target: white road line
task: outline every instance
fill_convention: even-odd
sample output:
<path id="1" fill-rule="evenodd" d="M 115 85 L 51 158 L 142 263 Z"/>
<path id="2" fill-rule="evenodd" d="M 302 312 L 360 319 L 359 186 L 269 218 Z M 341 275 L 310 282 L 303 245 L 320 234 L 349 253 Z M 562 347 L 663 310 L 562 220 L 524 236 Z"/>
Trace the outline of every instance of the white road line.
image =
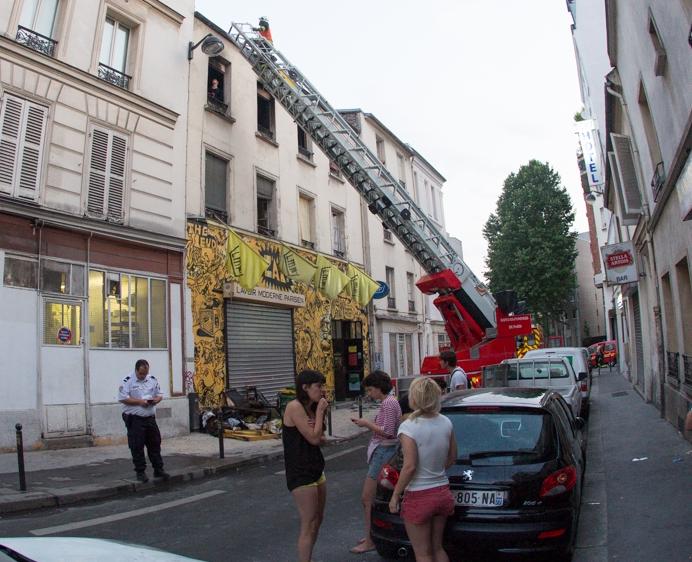
<path id="1" fill-rule="evenodd" d="M 143 515 L 183 505 L 215 496 L 226 492 L 222 490 L 213 490 L 211 491 L 149 507 L 129 511 L 107 516 L 101 517 L 60 525 L 43 528 L 29 531 L 30 533 L 37 536 L 41 536 L 59 533 L 89 527 L 120 520 Z"/>
<path id="2" fill-rule="evenodd" d="M 365 445 L 358 445 L 360 446 L 353 447 L 325 457 L 325 461 L 331 460 L 338 457 L 348 454 L 352 452 L 360 449 L 365 448 Z M 276 475 L 281 475 L 285 474 L 285 470 L 280 470 L 282 471 L 275 472 Z"/>

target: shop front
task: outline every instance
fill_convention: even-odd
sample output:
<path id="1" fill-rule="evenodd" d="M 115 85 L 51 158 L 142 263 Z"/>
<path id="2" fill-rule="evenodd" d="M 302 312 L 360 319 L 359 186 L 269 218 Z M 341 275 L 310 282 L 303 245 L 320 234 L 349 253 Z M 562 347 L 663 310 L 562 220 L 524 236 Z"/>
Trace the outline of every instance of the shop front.
<path id="1" fill-rule="evenodd" d="M 318 254 L 277 241 L 243 233 L 239 238 L 267 263 L 255 287 L 243 287 L 229 270 L 228 247 L 229 229 L 223 225 L 204 221 L 189 221 L 188 226 L 187 253 L 187 282 L 190 298 L 194 347 L 194 365 L 193 384 L 202 408 L 213 408 L 221 402 L 222 393 L 229 388 L 256 387 L 272 402 L 280 389 L 293 384 L 296 373 L 304 369 L 318 370 L 326 376 L 328 390 L 331 398 L 342 399 L 360 391 L 360 381 L 367 370 L 369 349 L 366 308 L 345 292 L 330 297 L 317 289 L 312 281 L 289 277 L 282 266 L 282 257 L 288 248 L 312 266 L 318 261 Z M 349 264 L 319 255 L 343 275 Z"/>

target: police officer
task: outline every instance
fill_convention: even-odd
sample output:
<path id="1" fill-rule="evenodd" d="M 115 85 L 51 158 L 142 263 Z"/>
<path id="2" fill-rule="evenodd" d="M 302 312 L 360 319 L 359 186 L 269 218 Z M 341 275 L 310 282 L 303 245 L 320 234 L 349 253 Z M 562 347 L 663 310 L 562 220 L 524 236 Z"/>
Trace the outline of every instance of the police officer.
<path id="1" fill-rule="evenodd" d="M 136 362 L 134 372 L 124 378 L 119 388 L 119 400 L 123 405 L 123 411 L 122 416 L 127 429 L 128 443 L 131 452 L 137 480 L 141 482 L 147 482 L 146 467 L 144 448 L 146 446 L 149 459 L 154 469 L 154 477 L 166 480 L 170 477 L 163 469 L 163 461 L 161 455 L 161 435 L 155 419 L 156 406 L 163 398 L 158 382 L 154 376 L 149 374 L 149 365 L 146 360 L 141 359 Z"/>

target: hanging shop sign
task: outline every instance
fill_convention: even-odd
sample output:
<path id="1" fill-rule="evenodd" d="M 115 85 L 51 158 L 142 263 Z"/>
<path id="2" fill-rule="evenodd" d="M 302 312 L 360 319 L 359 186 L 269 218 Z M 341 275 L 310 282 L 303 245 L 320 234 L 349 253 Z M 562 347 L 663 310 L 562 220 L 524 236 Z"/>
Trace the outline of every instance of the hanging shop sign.
<path id="1" fill-rule="evenodd" d="M 388 296 L 390 291 L 389 287 L 386 282 L 381 281 L 377 281 L 378 285 L 379 285 L 378 289 L 374 293 L 372 298 L 376 299 L 380 299 L 384 298 Z"/>
<path id="2" fill-rule="evenodd" d="M 602 257 L 605 266 L 607 282 L 614 284 L 620 284 L 633 283 L 638 281 L 638 272 L 634 256 L 634 244 L 630 241 L 616 244 L 606 245 L 601 248 Z"/>
<path id="3" fill-rule="evenodd" d="M 228 282 L 224 284 L 223 290 L 224 298 L 229 298 L 235 300 L 278 305 L 286 307 L 304 307 L 306 303 L 305 295 L 298 293 L 277 290 L 259 287 L 249 290 L 242 288 L 238 283 L 232 282 Z"/>
<path id="4" fill-rule="evenodd" d="M 600 163 L 595 136 L 595 121 L 591 119 L 582 121 L 576 123 L 575 126 L 581 147 L 589 185 L 592 188 L 603 183 Z"/>

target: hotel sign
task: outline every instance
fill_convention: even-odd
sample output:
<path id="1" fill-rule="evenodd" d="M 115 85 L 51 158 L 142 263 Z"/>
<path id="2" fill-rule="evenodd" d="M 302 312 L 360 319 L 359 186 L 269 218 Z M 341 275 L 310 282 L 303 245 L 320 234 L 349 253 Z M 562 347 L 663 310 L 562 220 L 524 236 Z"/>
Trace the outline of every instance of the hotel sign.
<path id="1" fill-rule="evenodd" d="M 575 123 L 575 125 L 582 150 L 585 167 L 589 185 L 592 188 L 603 183 L 599 155 L 595 137 L 595 121 L 591 119 Z"/>
<path id="2" fill-rule="evenodd" d="M 223 288 L 224 298 L 229 298 L 233 300 L 253 302 L 263 304 L 268 304 L 277 305 L 285 307 L 306 307 L 306 301 L 305 295 L 297 293 L 266 288 L 258 286 L 251 290 L 244 289 L 234 282 L 226 282 Z"/>

